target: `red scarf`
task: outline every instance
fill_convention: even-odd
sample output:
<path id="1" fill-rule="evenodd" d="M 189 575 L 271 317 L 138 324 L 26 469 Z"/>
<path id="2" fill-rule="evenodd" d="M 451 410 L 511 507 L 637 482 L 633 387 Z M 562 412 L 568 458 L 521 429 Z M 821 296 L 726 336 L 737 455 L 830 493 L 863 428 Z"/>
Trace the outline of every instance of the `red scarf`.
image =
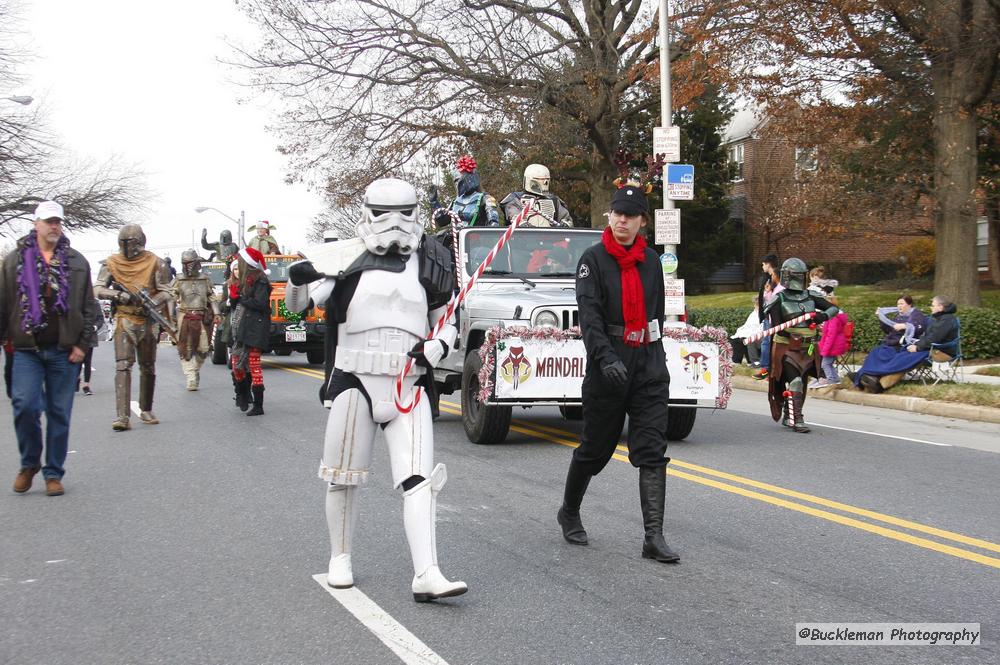
<path id="1" fill-rule="evenodd" d="M 606 227 L 602 236 L 602 244 L 611 256 L 617 260 L 621 273 L 621 284 L 623 311 L 625 326 L 624 344 L 639 347 L 646 336 L 647 322 L 643 287 L 636 264 L 645 260 L 646 240 L 638 234 L 633 245 L 627 249 L 616 240 L 610 227 Z"/>

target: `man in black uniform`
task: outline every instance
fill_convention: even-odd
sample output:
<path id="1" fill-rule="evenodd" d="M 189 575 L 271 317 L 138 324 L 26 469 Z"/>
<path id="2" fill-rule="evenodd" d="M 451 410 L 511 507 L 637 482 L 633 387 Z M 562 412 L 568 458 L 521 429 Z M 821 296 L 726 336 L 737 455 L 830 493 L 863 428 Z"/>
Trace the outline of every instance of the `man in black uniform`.
<path id="1" fill-rule="evenodd" d="M 645 531 L 642 557 L 670 563 L 680 560 L 665 542 L 662 533 L 665 497 L 666 438 L 669 380 L 660 328 L 664 315 L 664 289 L 660 262 L 639 231 L 649 223 L 648 203 L 639 187 L 627 185 L 617 190 L 612 199 L 608 226 L 600 243 L 585 251 L 577 266 L 576 290 L 582 334 L 587 353 L 587 368 L 582 387 L 584 420 L 581 446 L 574 451 L 567 477 L 563 503 L 556 516 L 566 541 L 583 546 L 589 543 L 578 511 L 591 478 L 604 468 L 613 455 L 627 414 L 629 418 L 628 450 L 630 462 L 640 470 L 640 499 Z"/>

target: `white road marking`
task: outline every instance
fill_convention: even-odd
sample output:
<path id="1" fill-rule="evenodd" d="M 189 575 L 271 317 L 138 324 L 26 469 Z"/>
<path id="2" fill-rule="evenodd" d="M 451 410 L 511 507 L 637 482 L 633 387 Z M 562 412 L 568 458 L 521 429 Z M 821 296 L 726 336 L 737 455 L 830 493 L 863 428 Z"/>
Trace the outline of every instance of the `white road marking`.
<path id="1" fill-rule="evenodd" d="M 838 430 L 854 432 L 895 439 L 922 443 L 930 445 L 946 447 L 953 447 L 953 444 L 942 443 L 918 439 L 914 438 L 856 429 L 828 425 L 812 422 L 806 422 L 807 425 L 822 427 Z"/>
<path id="2" fill-rule="evenodd" d="M 59 563 L 67 561 L 67 559 L 59 559 L 57 560 L 47 560 L 46 563 L 48 564 Z"/>
<path id="3" fill-rule="evenodd" d="M 138 402 L 134 400 L 130 402 L 131 410 L 137 417 L 141 415 L 141 413 Z"/>
<path id="4" fill-rule="evenodd" d="M 335 589 L 326 584 L 326 573 L 313 575 L 314 580 L 349 611 L 366 627 L 398 656 L 406 665 L 446 665 L 448 663 L 355 587 L 344 589 Z"/>

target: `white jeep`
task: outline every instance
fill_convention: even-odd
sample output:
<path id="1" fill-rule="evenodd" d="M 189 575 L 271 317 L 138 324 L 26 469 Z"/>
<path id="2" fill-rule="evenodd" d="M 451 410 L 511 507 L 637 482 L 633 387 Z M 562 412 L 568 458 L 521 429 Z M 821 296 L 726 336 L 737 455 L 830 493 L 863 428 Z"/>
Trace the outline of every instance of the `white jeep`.
<path id="1" fill-rule="evenodd" d="M 579 326 L 575 290 L 575 269 L 582 253 L 601 239 L 602 230 L 579 228 L 518 228 L 482 274 L 461 305 L 458 315 L 459 343 L 435 370 L 435 379 L 442 395 L 460 390 L 464 429 L 472 443 L 491 444 L 502 442 L 508 434 L 513 407 L 558 406 L 564 418 L 581 420 L 583 411 L 580 393 L 582 378 L 581 358 L 584 354 L 581 339 L 568 340 L 558 332 Z M 495 367 L 488 375 L 492 384 L 483 402 L 480 375 L 483 364 L 479 351 L 484 344 L 491 346 L 487 359 L 500 359 L 497 353 L 507 347 L 502 332 L 489 335 L 490 329 L 498 329 L 534 339 L 553 334 L 561 340 L 558 344 L 571 349 L 572 358 L 561 358 L 567 370 L 553 391 L 552 371 L 548 372 L 545 394 L 511 395 L 510 385 L 497 383 L 511 378 L 508 363 L 502 378 Z M 506 230 L 502 228 L 472 228 L 459 230 L 457 255 L 458 275 L 456 288 L 468 281 Z M 714 408 L 716 392 L 684 393 L 681 399 L 671 399 L 667 439 L 683 440 L 693 430 L 698 406 Z M 715 353 L 716 364 L 706 370 L 701 364 L 703 354 L 682 349 L 684 360 L 678 360 L 681 373 L 716 372 L 714 390 L 718 390 L 719 353 Z M 523 377 L 542 377 L 552 365 L 531 364 L 529 359 Z M 671 382 L 671 395 L 676 394 L 676 379 Z M 667 339 L 668 348 L 677 341 Z M 536 379 L 532 387 L 545 383 Z"/>

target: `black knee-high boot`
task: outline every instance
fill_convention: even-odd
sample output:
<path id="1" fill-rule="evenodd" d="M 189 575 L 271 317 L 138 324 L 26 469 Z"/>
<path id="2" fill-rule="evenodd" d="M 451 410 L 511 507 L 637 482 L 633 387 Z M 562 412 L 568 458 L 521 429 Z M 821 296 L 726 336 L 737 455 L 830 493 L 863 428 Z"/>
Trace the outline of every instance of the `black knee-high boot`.
<path id="1" fill-rule="evenodd" d="M 252 399 L 251 394 L 251 381 L 249 377 L 246 377 L 238 382 L 234 377 L 233 379 L 236 406 L 242 411 L 246 412 Z"/>
<path id="2" fill-rule="evenodd" d="M 563 503 L 557 514 L 557 521 L 561 525 L 564 538 L 567 542 L 577 545 L 588 545 L 588 540 L 587 534 L 582 524 L 579 512 L 583 497 L 586 491 L 592 476 L 574 461 L 571 461 L 566 481 Z"/>
<path id="3" fill-rule="evenodd" d="M 252 389 L 253 407 L 245 414 L 248 416 L 262 415 L 264 413 L 263 408 L 263 401 L 264 385 L 253 385 Z"/>
<path id="4" fill-rule="evenodd" d="M 640 467 L 639 473 L 640 495 L 641 508 L 643 517 L 645 536 L 642 552 L 643 558 L 650 558 L 661 562 L 670 563 L 679 562 L 680 557 L 667 546 L 662 533 L 665 501 L 665 467 Z"/>

